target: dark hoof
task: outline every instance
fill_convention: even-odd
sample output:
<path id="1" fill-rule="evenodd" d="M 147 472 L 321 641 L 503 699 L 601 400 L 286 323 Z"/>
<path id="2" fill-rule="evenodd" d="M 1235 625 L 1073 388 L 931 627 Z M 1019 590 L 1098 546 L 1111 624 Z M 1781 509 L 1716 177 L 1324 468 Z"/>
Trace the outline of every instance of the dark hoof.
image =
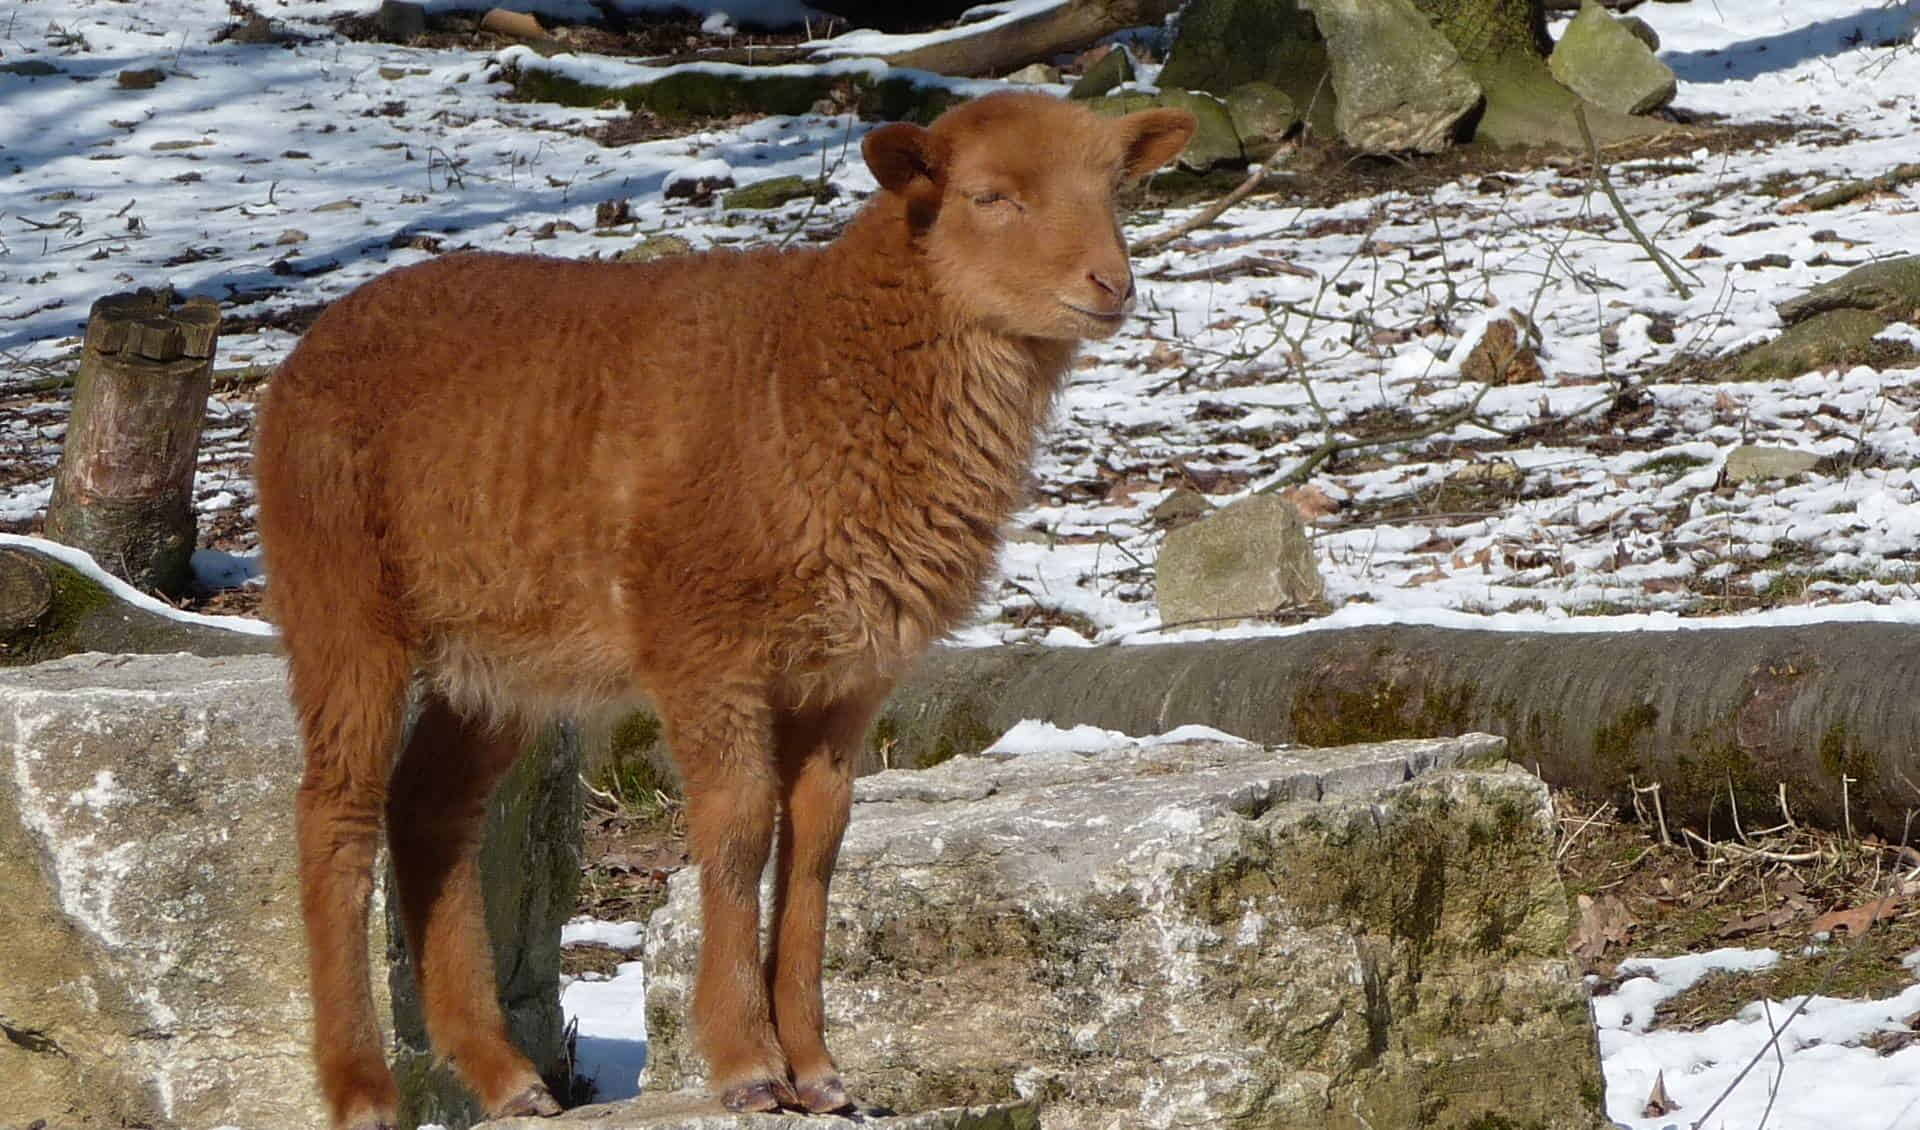
<path id="1" fill-rule="evenodd" d="M 849 1097 L 841 1080 L 837 1075 L 830 1075 L 820 1080 L 798 1084 L 797 1089 L 798 1106 L 810 1113 L 820 1114 L 848 1112 L 854 1108 L 854 1104 Z"/>
<path id="2" fill-rule="evenodd" d="M 534 1084 L 503 1104 L 494 1113 L 493 1117 L 551 1117 L 561 1113 L 562 1108 L 543 1084 Z"/>
<path id="3" fill-rule="evenodd" d="M 729 1111 L 739 1113 L 770 1113 L 800 1105 L 792 1089 L 783 1082 L 764 1080 L 729 1088 L 721 1095 L 721 1104 Z"/>

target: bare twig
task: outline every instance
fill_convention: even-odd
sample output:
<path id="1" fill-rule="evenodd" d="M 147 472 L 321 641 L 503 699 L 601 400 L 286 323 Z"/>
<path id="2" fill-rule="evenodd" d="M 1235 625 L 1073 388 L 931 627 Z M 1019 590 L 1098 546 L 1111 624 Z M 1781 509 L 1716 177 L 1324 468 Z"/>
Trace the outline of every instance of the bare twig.
<path id="1" fill-rule="evenodd" d="M 1691 290 L 1680 277 L 1666 256 L 1651 242 L 1628 211 L 1613 186 L 1588 123 L 1584 103 L 1576 103 L 1574 113 L 1579 130 L 1587 148 L 1593 178 L 1599 185 L 1628 232 L 1645 251 L 1667 279 L 1674 290 L 1683 300 L 1691 299 Z"/>
<path id="2" fill-rule="evenodd" d="M 1836 187 L 1804 197 L 1781 208 L 1782 213 L 1791 214 L 1828 209 L 1842 205 L 1871 193 L 1890 190 L 1899 185 L 1920 179 L 1920 164 L 1900 164 L 1887 173 L 1875 177 L 1848 181 Z"/>
<path id="3" fill-rule="evenodd" d="M 1250 167 L 1247 177 L 1228 194 L 1168 231 L 1149 236 L 1135 242 L 1129 249 L 1130 253 L 1137 255 L 1156 250 L 1193 231 L 1211 223 L 1227 210 L 1251 193 L 1266 176 L 1266 168 L 1257 164 Z"/>
<path id="4" fill-rule="evenodd" d="M 1268 277 L 1279 273 L 1306 278 L 1318 278 L 1314 272 L 1284 260 L 1270 256 L 1248 255 L 1233 260 L 1227 263 L 1174 273 L 1157 273 L 1150 277 L 1157 281 L 1185 281 L 1212 280 L 1244 276 Z"/>
<path id="5" fill-rule="evenodd" d="M 1442 433 L 1473 418 L 1482 399 L 1493 385 L 1483 385 L 1468 403 L 1424 425 L 1365 439 L 1332 437 L 1308 454 L 1293 468 L 1278 478 L 1258 489 L 1255 493 L 1265 493 L 1305 481 L 1322 463 L 1343 453 L 1416 441 Z"/>

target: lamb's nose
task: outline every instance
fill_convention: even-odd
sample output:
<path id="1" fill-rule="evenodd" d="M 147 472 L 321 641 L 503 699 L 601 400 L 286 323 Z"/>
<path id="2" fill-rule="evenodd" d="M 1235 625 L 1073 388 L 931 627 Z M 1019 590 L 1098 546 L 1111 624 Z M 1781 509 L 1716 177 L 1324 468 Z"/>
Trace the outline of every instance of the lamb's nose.
<path id="1" fill-rule="evenodd" d="M 1095 286 L 1119 303 L 1124 303 L 1132 297 L 1134 285 L 1130 270 L 1123 269 L 1118 271 L 1094 269 L 1089 271 L 1087 277 Z"/>

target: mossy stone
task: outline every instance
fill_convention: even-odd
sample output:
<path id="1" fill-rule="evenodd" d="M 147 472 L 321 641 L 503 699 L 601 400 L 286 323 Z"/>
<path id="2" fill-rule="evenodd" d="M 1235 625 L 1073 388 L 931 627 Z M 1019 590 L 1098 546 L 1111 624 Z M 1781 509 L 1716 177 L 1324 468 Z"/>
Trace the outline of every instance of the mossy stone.
<path id="1" fill-rule="evenodd" d="M 1255 81 L 1242 84 L 1228 93 L 1224 101 L 1247 158 L 1256 160 L 1270 156 L 1299 121 L 1300 116 L 1291 97 L 1277 86 L 1269 82 Z"/>
<path id="2" fill-rule="evenodd" d="M 1888 319 L 1873 311 L 1854 308 L 1838 308 L 1819 313 L 1788 327 L 1777 337 L 1758 346 L 1740 357 L 1733 368 L 1737 380 L 1791 379 L 1814 370 L 1849 367 L 1871 361 L 1876 350 L 1875 336 L 1888 326 Z"/>
<path id="3" fill-rule="evenodd" d="M 1148 109 L 1164 107 L 1187 110 L 1195 116 L 1198 126 L 1192 139 L 1177 159 L 1178 166 L 1197 173 L 1203 173 L 1218 166 L 1244 163 L 1245 154 L 1226 103 L 1219 97 L 1203 92 L 1164 88 L 1156 93 L 1123 92 L 1087 100 L 1086 104 L 1097 113 L 1115 117 Z"/>
<path id="4" fill-rule="evenodd" d="M 726 208 L 760 210 L 776 208 L 794 200 L 831 194 L 830 190 L 817 181 L 796 175 L 790 175 L 761 181 L 732 190 L 723 196 L 723 203 Z"/>
<path id="5" fill-rule="evenodd" d="M 1069 91 L 1069 99 L 1087 99 L 1104 95 L 1123 83 L 1134 80 L 1136 72 L 1130 54 L 1123 46 L 1116 45 L 1084 72 Z"/>

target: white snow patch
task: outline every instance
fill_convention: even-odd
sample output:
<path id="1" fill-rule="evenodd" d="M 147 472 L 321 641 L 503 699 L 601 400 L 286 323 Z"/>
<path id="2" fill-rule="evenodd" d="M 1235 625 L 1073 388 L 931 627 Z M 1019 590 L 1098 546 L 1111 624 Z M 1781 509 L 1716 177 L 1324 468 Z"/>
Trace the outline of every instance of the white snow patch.
<path id="1" fill-rule="evenodd" d="M 643 945 L 645 924 L 632 921 L 610 922 L 582 917 L 566 922 L 562 927 L 561 946 L 594 944 L 620 950 L 637 951 Z"/>
<path id="2" fill-rule="evenodd" d="M 561 995 L 561 1007 L 569 1023 L 577 1024 L 576 1071 L 595 1082 L 597 1100 L 610 1102 L 639 1094 L 641 1073 L 646 1065 L 648 1043 L 645 1022 L 645 972 L 641 962 L 620 963 L 613 978 L 603 981 L 576 980 L 566 986 Z"/>
<path id="3" fill-rule="evenodd" d="M 1134 737 L 1118 731 L 1082 724 L 1066 728 L 1036 719 L 1025 719 L 1015 724 L 983 752 L 987 754 L 1020 755 L 1068 753 L 1091 753 L 1130 747 L 1148 747 L 1187 742 L 1210 741 L 1250 744 L 1247 740 L 1204 725 L 1188 724 L 1157 735 Z"/>

